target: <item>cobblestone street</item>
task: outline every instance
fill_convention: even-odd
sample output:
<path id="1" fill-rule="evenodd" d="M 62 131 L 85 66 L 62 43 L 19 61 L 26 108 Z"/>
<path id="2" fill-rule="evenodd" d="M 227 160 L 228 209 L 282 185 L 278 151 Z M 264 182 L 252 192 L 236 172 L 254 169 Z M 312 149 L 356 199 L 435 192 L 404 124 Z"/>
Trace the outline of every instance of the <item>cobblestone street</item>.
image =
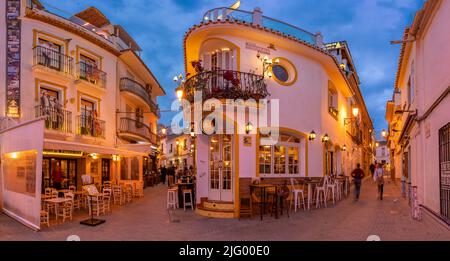
<path id="1" fill-rule="evenodd" d="M 80 225 L 79 221 L 85 219 L 87 215 L 80 215 L 72 222 L 57 226 L 46 228 L 39 232 L 35 232 L 14 221 L 5 215 L 0 215 L 0 240 L 65 240 L 70 235 L 78 235 L 83 240 L 233 240 L 355 240 L 359 241 L 366 240 L 369 235 L 378 235 L 383 240 L 450 240 L 450 231 L 442 226 L 425 214 L 423 220 L 418 222 L 411 219 L 409 209 L 405 200 L 399 197 L 399 186 L 392 184 L 387 184 L 385 190 L 385 199 L 381 201 L 376 201 L 376 185 L 369 178 L 363 183 L 361 200 L 355 203 L 350 197 L 338 203 L 333 207 L 305 212 L 292 213 L 289 219 L 285 214 L 279 220 L 266 215 L 262 223 L 257 216 L 252 219 L 236 220 L 223 220 L 207 218 L 196 215 L 191 211 L 176 210 L 172 215 L 172 219 L 180 222 L 169 222 L 169 216 L 165 209 L 166 189 L 163 185 L 153 188 L 147 188 L 145 198 L 132 203 L 120 208 L 114 208 L 112 214 L 102 218 L 106 219 L 106 223 L 97 227 L 88 227 Z"/>

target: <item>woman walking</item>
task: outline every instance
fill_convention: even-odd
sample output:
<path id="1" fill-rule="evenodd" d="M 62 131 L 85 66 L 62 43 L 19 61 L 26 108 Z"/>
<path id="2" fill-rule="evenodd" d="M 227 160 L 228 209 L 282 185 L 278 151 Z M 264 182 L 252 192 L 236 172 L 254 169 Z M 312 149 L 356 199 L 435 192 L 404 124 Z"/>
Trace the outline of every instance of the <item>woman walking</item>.
<path id="1" fill-rule="evenodd" d="M 378 163 L 374 173 L 374 180 L 377 184 L 378 188 L 378 198 L 379 200 L 383 200 L 384 181 L 384 171 L 381 165 L 381 164 Z"/>

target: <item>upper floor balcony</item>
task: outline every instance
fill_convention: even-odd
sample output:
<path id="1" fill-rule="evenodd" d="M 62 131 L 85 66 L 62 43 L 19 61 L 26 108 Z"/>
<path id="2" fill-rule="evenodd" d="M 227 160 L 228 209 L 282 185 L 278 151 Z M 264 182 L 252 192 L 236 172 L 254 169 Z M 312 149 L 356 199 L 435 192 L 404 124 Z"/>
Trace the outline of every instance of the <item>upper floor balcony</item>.
<path id="1" fill-rule="evenodd" d="M 41 46 L 37 46 L 33 48 L 33 67 L 43 67 L 63 74 L 69 76 L 73 76 L 73 58 L 55 50 Z"/>
<path id="2" fill-rule="evenodd" d="M 225 20 L 242 22 L 259 26 L 272 30 L 308 43 L 312 45 L 321 46 L 322 48 L 322 41 L 320 33 L 316 35 L 290 24 L 271 18 L 262 15 L 262 10 L 256 9 L 252 12 L 241 10 L 237 10 L 223 7 L 221 8 L 216 8 L 208 11 L 204 14 L 203 19 L 204 22 L 213 21 L 225 21 Z"/>
<path id="3" fill-rule="evenodd" d="M 150 127 L 142 122 L 138 121 L 135 119 L 125 117 L 120 119 L 120 123 L 118 127 L 117 133 L 119 137 L 130 142 L 148 142 L 157 145 L 158 143 L 157 135 L 151 131 Z"/>
<path id="4" fill-rule="evenodd" d="M 214 70 L 212 71 L 205 71 L 189 78 L 183 85 L 184 92 L 187 99 L 192 102 L 194 99 L 194 92 L 197 91 L 202 92 L 203 99 L 215 98 L 220 99 L 253 99 L 257 100 L 265 98 L 269 95 L 264 77 L 263 75 L 258 75 L 250 73 L 246 73 L 237 71 L 223 70 Z"/>
<path id="5" fill-rule="evenodd" d="M 138 97 L 146 103 L 149 107 L 152 112 L 159 117 L 159 109 L 157 105 L 151 98 L 151 91 L 150 89 L 145 87 L 138 82 L 129 78 L 123 77 L 125 78 L 121 78 L 120 83 L 120 87 L 119 87 L 121 92 L 127 92 L 132 94 Z"/>
<path id="6" fill-rule="evenodd" d="M 49 130 L 53 130 L 65 133 L 72 133 L 72 112 L 68 111 L 57 106 L 43 106 L 39 105 L 35 107 L 35 117 L 37 118 L 44 117 L 45 121 L 45 127 Z"/>
<path id="7" fill-rule="evenodd" d="M 90 115 L 78 115 L 76 121 L 77 119 L 77 134 L 85 136 L 93 137 L 98 138 L 103 138 L 104 140 L 105 136 L 106 128 L 105 129 L 106 124 L 105 121 L 97 119 L 97 118 Z"/>
<path id="8" fill-rule="evenodd" d="M 78 79 L 83 80 L 87 82 L 103 89 L 107 88 L 106 87 L 106 76 L 107 74 L 101 70 L 96 66 L 90 63 L 82 61 L 80 61 L 77 65 L 77 73 L 78 73 L 77 77 Z"/>

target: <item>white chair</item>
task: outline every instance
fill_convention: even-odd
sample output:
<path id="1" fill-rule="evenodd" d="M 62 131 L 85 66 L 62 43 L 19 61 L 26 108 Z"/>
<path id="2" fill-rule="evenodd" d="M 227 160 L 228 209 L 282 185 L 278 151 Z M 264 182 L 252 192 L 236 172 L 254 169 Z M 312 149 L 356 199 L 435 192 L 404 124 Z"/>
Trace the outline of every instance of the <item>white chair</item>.
<path id="1" fill-rule="evenodd" d="M 70 200 L 65 202 L 59 207 L 58 206 L 58 211 L 57 215 L 58 217 L 62 217 L 64 223 L 66 220 L 67 219 L 72 220 L 73 216 L 73 205 L 74 195 L 71 193 L 66 193 L 65 198 Z"/>
<path id="2" fill-rule="evenodd" d="M 116 186 L 112 186 L 113 197 L 113 201 L 115 205 L 123 205 L 123 195 L 122 186 L 118 185 L 114 185 Z"/>
<path id="3" fill-rule="evenodd" d="M 103 195 L 104 193 L 102 200 L 103 205 L 103 209 L 104 213 L 111 213 L 111 206 L 112 190 L 109 188 L 104 188 L 103 191 Z"/>
<path id="4" fill-rule="evenodd" d="M 89 211 L 89 215 L 94 215 L 99 216 L 102 212 L 104 215 L 104 210 L 101 199 L 100 200 L 99 196 L 88 196 L 88 203 Z"/>
<path id="5" fill-rule="evenodd" d="M 168 189 L 167 194 L 167 209 L 174 208 L 172 209 L 177 209 L 178 207 L 177 196 L 177 190 L 175 189 Z"/>
<path id="6" fill-rule="evenodd" d="M 47 225 L 47 227 L 50 227 L 49 218 L 49 209 L 48 205 L 43 205 L 43 209 L 41 209 L 40 214 L 40 223 L 43 224 Z"/>
<path id="7" fill-rule="evenodd" d="M 186 211 L 186 207 L 190 207 L 193 211 L 194 208 L 193 205 L 193 201 L 192 190 L 190 189 L 183 189 L 183 203 L 184 211 Z M 189 201 L 186 201 L 187 197 L 188 194 L 189 198 Z"/>
<path id="8" fill-rule="evenodd" d="M 299 194 L 301 197 L 304 210 L 306 210 L 304 194 L 304 189 L 300 189 L 299 190 L 297 181 L 293 178 L 290 178 L 291 186 L 291 194 L 292 194 L 290 202 L 290 207 L 292 207 L 292 198 L 294 199 L 294 203 L 295 207 L 294 206 L 295 212 L 297 212 L 297 208 L 300 204 L 299 199 Z"/>
<path id="9" fill-rule="evenodd" d="M 45 188 L 45 190 L 44 194 L 49 197 L 51 197 L 52 192 L 52 188 Z"/>
<path id="10" fill-rule="evenodd" d="M 315 188 L 314 194 L 315 196 L 316 204 L 316 208 L 319 208 L 321 205 L 321 203 L 324 203 L 324 206 L 327 207 L 326 202 L 327 181 L 327 180 L 326 176 L 321 179 L 321 182 Z"/>
<path id="11" fill-rule="evenodd" d="M 335 204 L 336 194 L 337 189 L 337 185 L 333 179 L 329 176 L 326 176 L 325 179 L 327 180 L 326 191 L 325 196 L 326 194 L 326 199 L 324 200 L 328 200 L 328 196 L 331 196 L 333 202 L 333 206 Z M 331 192 L 330 194 L 328 193 Z"/>
<path id="12" fill-rule="evenodd" d="M 76 190 L 76 187 L 72 185 L 71 186 L 70 184 L 69 189 L 73 194 Z"/>

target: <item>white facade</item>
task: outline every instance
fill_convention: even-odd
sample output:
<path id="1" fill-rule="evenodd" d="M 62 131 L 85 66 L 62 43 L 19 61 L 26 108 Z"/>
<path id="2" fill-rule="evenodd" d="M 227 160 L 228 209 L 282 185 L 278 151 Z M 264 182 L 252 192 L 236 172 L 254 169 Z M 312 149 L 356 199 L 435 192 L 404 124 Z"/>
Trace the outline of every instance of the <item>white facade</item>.
<path id="1" fill-rule="evenodd" d="M 148 159 L 156 161 L 155 153 L 158 143 L 156 132 L 159 113 L 155 97 L 166 94 L 138 54 L 141 50 L 134 41 L 121 27 L 110 23 L 101 12 L 94 8 L 89 8 L 70 18 L 63 18 L 41 8 L 39 2 L 20 0 L 20 61 L 17 65 L 20 70 L 20 87 L 19 114 L 14 117 L 6 84 L 0 91 L 0 114 L 4 119 L 7 115 L 19 124 L 41 117 L 45 119 L 43 171 L 44 175 L 42 187 L 51 186 L 51 170 L 60 167 L 64 173 L 63 188 L 74 185 L 81 189 L 81 175 L 90 174 L 98 186 L 105 180 L 143 182 L 143 171 L 150 167 Z M 8 83 L 5 66 L 8 60 L 7 53 L 14 47 L 6 41 L 5 4 L 0 6 L 0 69 L 0 82 Z M 55 102 L 50 104 L 43 102 L 44 92 L 55 98 Z M 124 40 L 130 44 L 124 45 Z"/>
<path id="2" fill-rule="evenodd" d="M 426 1 L 422 9 L 418 11 L 411 27 L 405 30 L 404 41 L 401 51 L 393 100 L 388 102 L 387 107 L 386 117 L 390 125 L 389 144 L 391 155 L 397 178 L 402 178 L 410 188 L 417 188 L 418 202 L 421 206 L 445 220 L 450 220 L 450 185 L 447 165 L 449 146 L 445 145 L 450 121 L 450 99 L 449 94 L 450 77 L 448 72 L 450 67 L 450 37 L 448 33 L 448 28 L 450 13 L 450 1 Z M 412 194 L 407 191 L 407 196 Z"/>
<path id="3" fill-rule="evenodd" d="M 278 120 L 280 128 L 280 138 L 277 146 L 264 146 L 261 142 L 260 130 L 255 127 L 249 134 L 244 133 L 245 126 L 235 125 L 236 131 L 228 135 L 212 135 L 198 134 L 196 144 L 197 192 L 196 190 L 197 203 L 204 199 L 228 202 L 234 202 L 236 212 L 241 191 L 251 179 L 262 178 L 276 182 L 287 178 L 320 177 L 326 174 L 340 174 L 349 175 L 352 169 L 365 158 L 365 166 L 370 160 L 365 156 L 371 145 L 371 122 L 362 99 L 356 97 L 359 92 L 357 81 L 346 74 L 349 67 L 339 65 L 339 58 L 330 53 L 321 42 L 317 42 L 320 36 L 304 32 L 304 38 L 287 37 L 256 25 L 258 20 L 270 18 L 262 17 L 259 11 L 254 11 L 252 24 L 244 24 L 225 10 L 215 9 L 207 13 L 204 23 L 191 28 L 186 35 L 185 40 L 186 73 L 194 76 L 187 80 L 184 86 L 185 93 L 202 85 L 202 76 L 194 75 L 211 75 L 207 83 L 214 98 L 226 97 L 230 92 L 220 93 L 221 77 L 233 84 L 232 76 L 240 79 L 236 85 L 241 88 L 249 82 L 259 86 L 258 76 L 264 80 L 271 101 L 279 104 L 279 114 L 267 120 L 270 124 Z M 245 124 L 249 122 L 256 126 L 258 122 L 252 111 L 244 114 Z M 199 74 L 191 63 L 201 59 L 205 73 Z M 263 77 L 263 63 L 264 55 L 273 62 Z M 233 125 L 241 114 L 235 113 L 226 116 L 226 121 Z M 313 130 L 317 135 L 316 140 L 309 140 L 309 135 Z M 343 52 L 347 45 L 343 42 L 341 47 L 334 47 Z M 321 141 L 324 136 L 330 137 L 326 144 Z M 353 116 L 353 108 L 358 108 L 358 113 Z M 232 16 L 225 21 L 224 14 Z M 272 110 L 269 103 L 269 116 Z M 226 71 L 235 71 L 232 75 Z M 262 92 L 253 95 L 259 97 Z"/>

